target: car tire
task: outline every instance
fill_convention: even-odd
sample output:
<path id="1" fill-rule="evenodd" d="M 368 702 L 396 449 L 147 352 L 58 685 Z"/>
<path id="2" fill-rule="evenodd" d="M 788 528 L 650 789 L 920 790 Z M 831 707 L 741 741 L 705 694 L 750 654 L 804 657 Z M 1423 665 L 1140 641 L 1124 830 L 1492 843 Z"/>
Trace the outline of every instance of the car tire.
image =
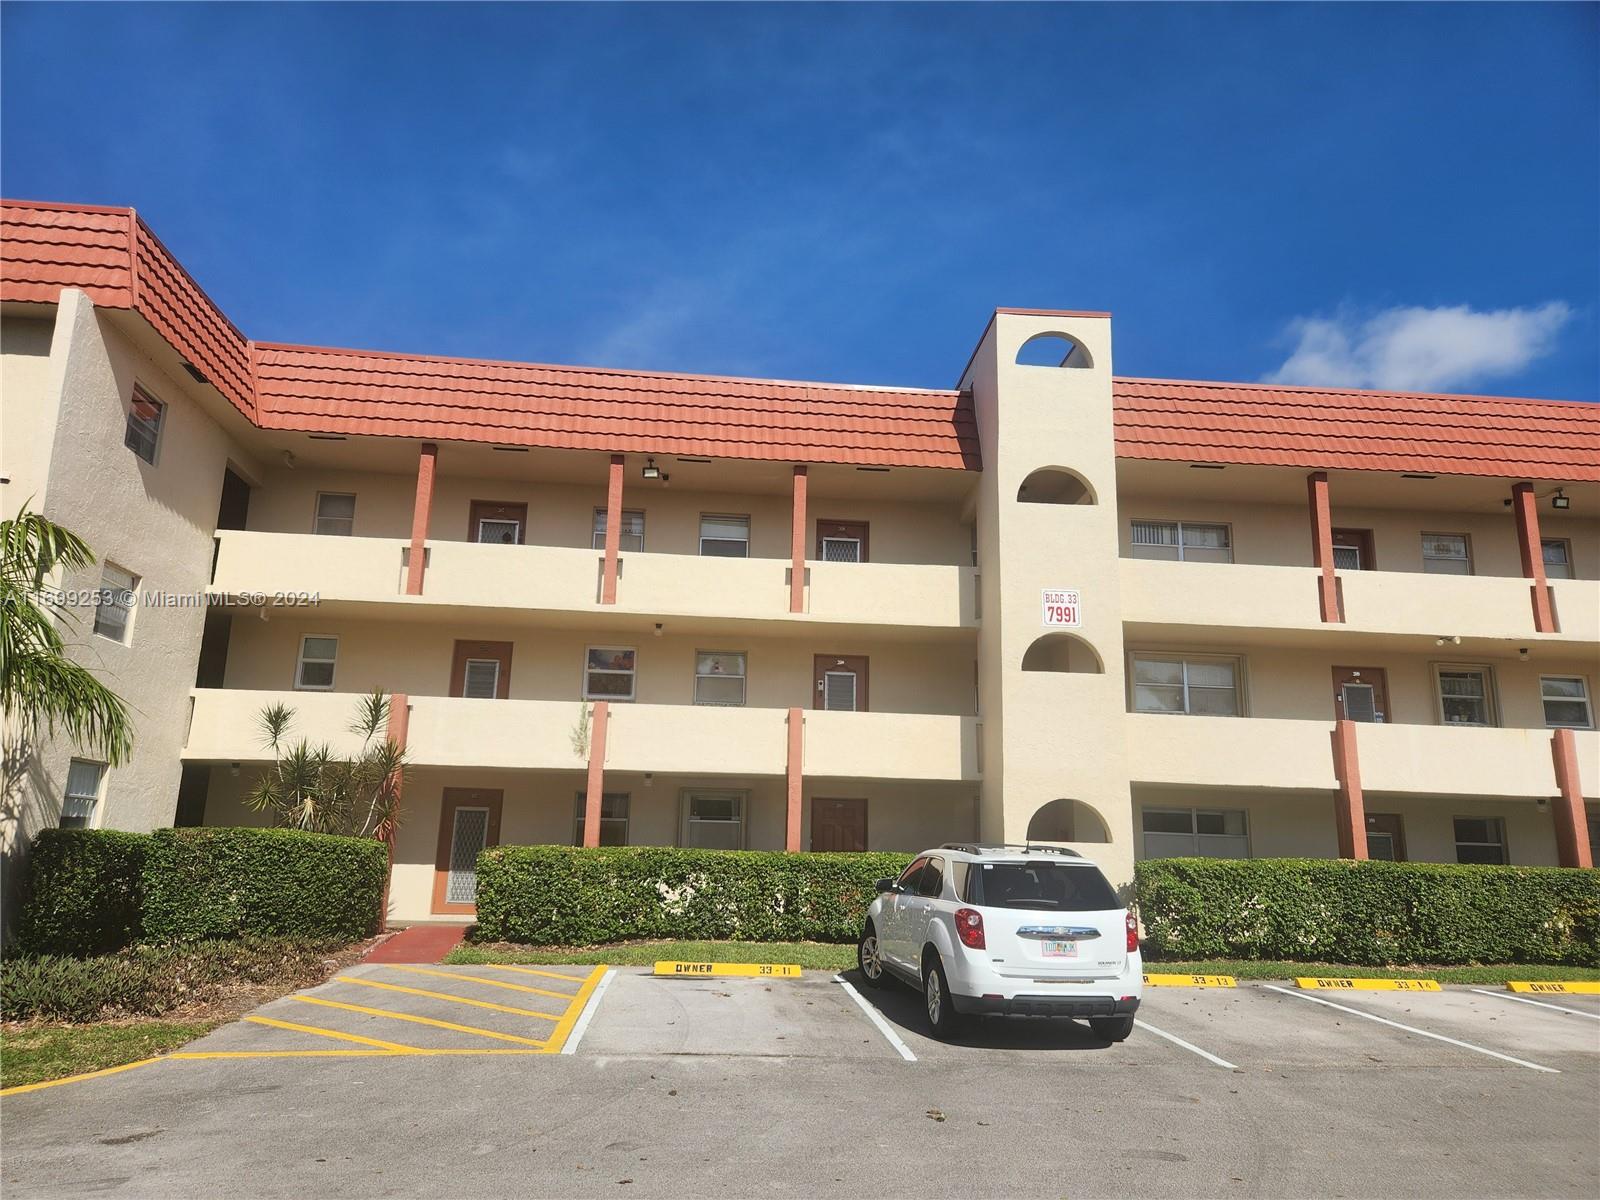
<path id="1" fill-rule="evenodd" d="M 1091 1018 L 1089 1022 L 1091 1028 L 1096 1035 L 1111 1042 L 1123 1042 L 1129 1037 L 1134 1027 L 1134 1018 L 1131 1014 L 1109 1017 L 1101 1017 Z"/>
<path id="2" fill-rule="evenodd" d="M 960 1017 L 953 1004 L 946 975 L 936 952 L 930 951 L 923 970 L 923 989 L 925 1010 L 930 1028 L 935 1037 L 942 1039 L 952 1036 L 961 1024 Z"/>
<path id="3" fill-rule="evenodd" d="M 883 962 L 875 925 L 870 921 L 865 924 L 862 936 L 858 944 L 858 969 L 864 982 L 871 988 L 884 988 L 889 982 L 889 977 Z"/>

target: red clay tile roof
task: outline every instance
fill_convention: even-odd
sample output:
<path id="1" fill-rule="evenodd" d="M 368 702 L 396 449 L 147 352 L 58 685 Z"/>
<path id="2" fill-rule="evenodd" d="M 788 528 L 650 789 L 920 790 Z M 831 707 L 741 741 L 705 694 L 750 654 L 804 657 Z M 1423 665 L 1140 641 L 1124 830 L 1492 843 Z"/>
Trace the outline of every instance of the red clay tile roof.
<path id="1" fill-rule="evenodd" d="M 882 388 L 526 364 L 251 343 L 224 315 L 131 209 L 0 200 L 0 301 L 54 303 L 63 287 L 81 287 L 98 306 L 136 311 L 254 424 L 271 429 L 804 462 L 978 469 L 980 456 L 971 400 L 949 390 Z M 1117 454 L 1128 458 L 1600 481 L 1600 405 L 1569 402 L 1405 394 L 1247 384 L 1119 379 L 1113 382 Z"/>
<path id="2" fill-rule="evenodd" d="M 1138 379 L 1114 380 L 1116 452 L 1120 458 L 1149 459 L 1585 481 L 1600 481 L 1600 405 L 1583 402 L 1385 392 L 1257 384 Z"/>

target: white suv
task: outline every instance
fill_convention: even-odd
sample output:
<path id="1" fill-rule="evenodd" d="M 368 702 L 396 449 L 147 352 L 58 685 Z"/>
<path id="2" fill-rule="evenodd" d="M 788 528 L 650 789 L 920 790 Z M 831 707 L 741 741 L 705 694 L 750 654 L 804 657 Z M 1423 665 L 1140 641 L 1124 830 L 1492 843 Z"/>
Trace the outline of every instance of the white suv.
<path id="1" fill-rule="evenodd" d="M 893 975 L 923 990 L 929 1022 L 937 1036 L 950 1033 L 962 1014 L 1003 1014 L 1086 1018 L 1097 1035 L 1115 1042 L 1129 1037 L 1142 992 L 1142 964 L 1135 920 L 1096 865 L 1068 849 L 1029 845 L 951 844 L 920 854 L 897 879 L 879 879 L 858 948 L 858 965 L 868 985 L 881 986 Z"/>

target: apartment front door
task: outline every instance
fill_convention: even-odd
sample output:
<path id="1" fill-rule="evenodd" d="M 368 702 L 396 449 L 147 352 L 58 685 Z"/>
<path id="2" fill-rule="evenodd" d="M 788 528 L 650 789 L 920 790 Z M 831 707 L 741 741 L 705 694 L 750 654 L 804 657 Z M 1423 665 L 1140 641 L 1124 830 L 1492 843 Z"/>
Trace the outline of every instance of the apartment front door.
<path id="1" fill-rule="evenodd" d="M 1332 541 L 1335 567 L 1342 570 L 1375 570 L 1375 559 L 1372 530 L 1364 529 L 1332 529 Z"/>
<path id="2" fill-rule="evenodd" d="M 867 522 L 819 520 L 817 524 L 817 536 L 816 559 L 822 562 L 868 562 L 869 526 Z"/>
<path id="3" fill-rule="evenodd" d="M 1369 859 L 1400 862 L 1406 861 L 1406 854 L 1402 818 L 1397 814 L 1368 814 L 1365 818 Z"/>
<path id="4" fill-rule="evenodd" d="M 814 659 L 814 707 L 818 709 L 846 711 L 866 711 L 868 707 L 868 657 L 862 656 L 816 655 Z"/>
<path id="5" fill-rule="evenodd" d="M 474 500 L 470 504 L 468 541 L 496 544 L 523 544 L 526 535 L 527 503 L 512 503 Z"/>
<path id="6" fill-rule="evenodd" d="M 811 835 L 811 851 L 816 852 L 863 852 L 866 848 L 867 801 L 863 799 L 834 799 L 814 798 L 812 802 Z"/>
<path id="7" fill-rule="evenodd" d="M 454 697 L 508 699 L 513 644 L 508 642 L 473 641 L 459 640 L 455 642 L 449 694 Z"/>
<path id="8" fill-rule="evenodd" d="M 499 843 L 503 794 L 500 790 L 447 788 L 443 792 L 431 911 L 438 914 L 474 914 L 476 895 L 476 860 L 482 850 Z"/>
<path id="9" fill-rule="evenodd" d="M 1383 723 L 1388 720 L 1388 705 L 1385 669 L 1365 667 L 1359 668 L 1335 666 L 1333 670 L 1335 709 L 1336 718 L 1371 723 Z"/>

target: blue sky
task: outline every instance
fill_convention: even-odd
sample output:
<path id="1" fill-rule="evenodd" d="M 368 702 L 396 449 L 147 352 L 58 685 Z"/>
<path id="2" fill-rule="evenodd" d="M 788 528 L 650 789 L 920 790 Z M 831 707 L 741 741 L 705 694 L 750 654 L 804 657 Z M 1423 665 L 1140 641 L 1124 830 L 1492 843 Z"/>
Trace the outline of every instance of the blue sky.
<path id="1" fill-rule="evenodd" d="M 1111 309 L 1119 374 L 1429 388 L 1594 399 L 1600 371 L 1600 7 L 1592 5 L 820 6 L 44 5 L 4 4 L 0 184 L 7 196 L 135 205 L 236 322 L 253 338 L 514 359 L 928 386 L 950 386 L 994 306 Z"/>

